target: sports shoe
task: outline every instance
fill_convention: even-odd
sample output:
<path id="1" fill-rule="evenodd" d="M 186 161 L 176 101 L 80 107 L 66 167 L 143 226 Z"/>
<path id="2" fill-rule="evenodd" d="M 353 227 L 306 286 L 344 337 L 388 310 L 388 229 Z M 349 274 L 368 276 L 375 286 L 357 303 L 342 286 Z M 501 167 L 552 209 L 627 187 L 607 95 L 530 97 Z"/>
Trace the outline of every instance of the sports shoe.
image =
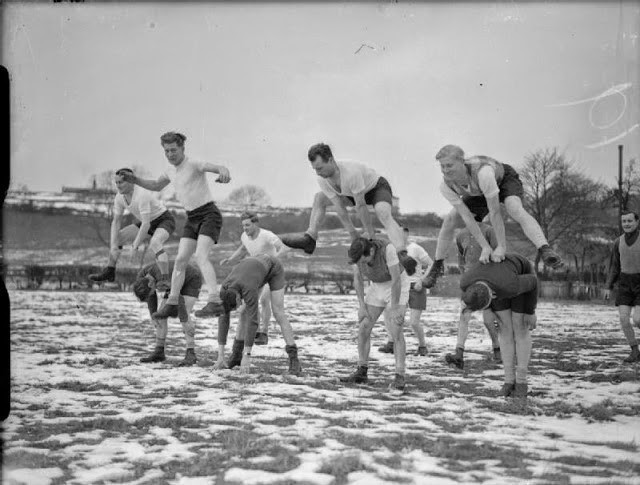
<path id="1" fill-rule="evenodd" d="M 394 344 L 395 343 L 387 341 L 384 345 L 381 345 L 378 349 L 379 352 L 384 353 L 388 353 L 393 354 L 394 352 Z"/>
<path id="2" fill-rule="evenodd" d="M 267 345 L 268 343 L 268 334 L 264 332 L 257 332 L 255 336 L 254 343 L 254 345 Z"/>
<path id="3" fill-rule="evenodd" d="M 366 383 L 368 380 L 368 375 L 367 377 L 368 367 L 366 366 L 358 366 L 355 372 L 345 377 L 340 377 L 340 381 L 344 383 L 357 383 L 355 384 Z"/>
<path id="4" fill-rule="evenodd" d="M 394 381 L 392 387 L 393 385 L 394 390 L 399 391 L 404 391 L 405 387 L 405 375 L 397 374 L 396 372 Z"/>
<path id="5" fill-rule="evenodd" d="M 110 266 L 103 269 L 100 273 L 90 274 L 89 277 L 90 280 L 96 282 L 105 282 L 103 281 L 111 282 L 115 282 L 115 267 Z"/>
<path id="6" fill-rule="evenodd" d="M 240 365 L 242 360 L 242 355 L 244 347 L 244 341 L 234 340 L 231 354 L 228 359 L 227 364 L 227 368 L 230 369 Z"/>
<path id="7" fill-rule="evenodd" d="M 170 317 L 174 318 L 178 317 L 179 313 L 178 306 L 177 304 L 170 304 L 166 303 L 162 308 L 152 314 L 152 319 L 165 319 Z"/>
<path id="8" fill-rule="evenodd" d="M 221 302 L 213 302 L 209 301 L 203 308 L 195 312 L 195 316 L 201 318 L 213 317 L 217 317 L 225 313 L 223 306 Z"/>
<path id="9" fill-rule="evenodd" d="M 493 349 L 493 358 L 494 362 L 498 363 L 502 363 L 501 352 L 499 347 Z"/>
<path id="10" fill-rule="evenodd" d="M 424 280 L 424 287 L 428 289 L 433 287 L 436 283 L 437 279 L 444 274 L 444 260 L 440 259 L 441 260 L 435 260 L 430 269 L 427 275 Z"/>
<path id="11" fill-rule="evenodd" d="M 507 397 L 511 396 L 513 394 L 516 384 L 514 383 L 504 383 L 500 391 L 502 396 Z"/>
<path id="12" fill-rule="evenodd" d="M 178 367 L 192 366 L 192 365 L 196 364 L 197 361 L 196 356 L 194 349 L 190 348 L 189 347 L 186 351 L 185 357 L 182 361 L 178 363 Z"/>
<path id="13" fill-rule="evenodd" d="M 462 355 L 455 353 L 457 354 L 446 354 L 445 359 L 445 360 L 448 364 L 453 365 L 459 369 L 463 369 L 464 367 L 464 360 Z"/>
<path id="14" fill-rule="evenodd" d="M 294 375 L 300 375 L 301 371 L 301 365 L 298 358 L 298 350 L 296 345 L 286 345 L 285 349 L 289 357 L 289 366 L 288 373 Z"/>
<path id="15" fill-rule="evenodd" d="M 306 254 L 311 254 L 315 251 L 316 245 L 316 240 L 311 236 L 307 232 L 302 234 L 298 234 L 282 235 L 279 236 L 283 244 L 289 247 L 296 249 L 302 249 Z"/>
<path id="16" fill-rule="evenodd" d="M 623 362 L 627 363 L 640 362 L 640 352 L 638 348 L 638 346 L 633 346 L 630 354 L 627 358 L 623 359 Z"/>
<path id="17" fill-rule="evenodd" d="M 511 394 L 511 397 L 518 398 L 526 398 L 527 396 L 528 391 L 528 387 L 527 383 L 515 383 L 514 388 Z"/>
<path id="18" fill-rule="evenodd" d="M 564 265 L 559 255 L 547 244 L 538 249 L 538 253 L 545 265 L 549 266 L 554 269 L 557 269 Z"/>
<path id="19" fill-rule="evenodd" d="M 166 360 L 166 357 L 164 351 L 164 347 L 156 347 L 153 352 L 146 357 L 141 358 L 140 361 L 142 363 L 151 363 L 162 362 Z"/>
<path id="20" fill-rule="evenodd" d="M 418 356 L 427 356 L 428 352 L 427 347 L 425 346 L 419 346 L 417 351 L 416 354 Z"/>

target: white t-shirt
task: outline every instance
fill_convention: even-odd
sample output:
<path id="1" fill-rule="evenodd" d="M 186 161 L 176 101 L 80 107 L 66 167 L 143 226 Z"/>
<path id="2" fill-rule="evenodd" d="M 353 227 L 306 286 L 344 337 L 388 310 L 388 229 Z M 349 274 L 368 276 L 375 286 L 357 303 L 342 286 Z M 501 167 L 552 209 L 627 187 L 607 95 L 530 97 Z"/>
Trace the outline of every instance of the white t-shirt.
<path id="1" fill-rule="evenodd" d="M 177 166 L 171 165 L 162 175 L 173 183 L 177 199 L 184 207 L 187 211 L 191 211 L 214 200 L 208 185 L 206 175 L 204 162 L 196 161 L 192 160 L 185 156 L 184 161 Z"/>
<path id="2" fill-rule="evenodd" d="M 251 239 L 244 231 L 241 235 L 241 243 L 246 249 L 250 256 L 256 256 L 262 254 L 272 256 L 276 256 L 279 250 L 282 248 L 283 244 L 279 237 L 272 232 L 268 230 L 260 228 L 258 235 L 255 239 Z"/>
<path id="3" fill-rule="evenodd" d="M 474 193 L 473 189 L 470 186 L 470 195 L 484 195 L 485 198 L 499 194 L 499 188 L 496 179 L 495 171 L 492 166 L 487 165 L 479 169 L 477 174 L 478 178 L 478 186 L 480 190 L 480 193 Z M 443 181 L 440 186 L 440 190 L 443 196 L 453 205 L 457 205 L 462 204 L 462 196 L 457 193 Z M 474 161 L 478 159 L 470 159 Z"/>
<path id="4" fill-rule="evenodd" d="M 128 204 L 123 194 L 117 193 L 114 199 L 114 206 L 113 210 L 115 215 L 122 215 L 126 209 L 137 219 L 142 222 L 151 222 L 165 212 L 166 208 L 162 201 L 154 193 L 139 186 L 134 186 L 133 192 L 131 196 L 131 202 Z"/>
<path id="5" fill-rule="evenodd" d="M 356 194 L 368 191 L 375 187 L 380 177 L 378 173 L 374 170 L 361 163 L 349 162 L 336 162 L 340 172 L 340 192 L 325 178 L 318 177 L 318 183 L 323 193 L 331 199 L 335 199 L 341 196 L 348 196 L 352 197 Z"/>
<path id="6" fill-rule="evenodd" d="M 432 259 L 424 248 L 415 242 L 412 242 L 407 245 L 407 254 L 417 261 L 416 272 L 409 277 L 410 282 L 414 283 L 424 278 L 426 272 L 433 263 Z"/>

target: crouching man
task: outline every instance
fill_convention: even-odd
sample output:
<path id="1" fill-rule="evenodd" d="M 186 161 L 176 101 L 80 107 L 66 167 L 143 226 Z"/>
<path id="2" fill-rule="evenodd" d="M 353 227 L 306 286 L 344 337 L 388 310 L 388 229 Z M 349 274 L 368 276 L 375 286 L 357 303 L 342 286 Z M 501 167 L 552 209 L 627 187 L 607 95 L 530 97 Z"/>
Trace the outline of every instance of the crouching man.
<path id="1" fill-rule="evenodd" d="M 349 383 L 365 383 L 368 379 L 368 364 L 371 342 L 371 331 L 386 307 L 390 307 L 390 319 L 386 328 L 393 339 L 396 372 L 393 386 L 396 391 L 403 391 L 405 386 L 405 368 L 406 346 L 403 331 L 403 326 L 409 297 L 410 281 L 403 267 L 400 263 L 396 249 L 391 243 L 374 239 L 359 237 L 352 242 L 348 252 L 349 258 L 354 270 L 354 286 L 359 302 L 358 319 L 359 323 L 358 346 L 358 366 L 354 373 L 339 380 Z M 364 277 L 371 281 L 365 296 Z"/>
<path id="2" fill-rule="evenodd" d="M 132 290 L 140 302 L 146 302 L 156 329 L 156 342 L 154 351 L 148 356 L 139 360 L 144 363 L 161 362 L 165 360 L 165 342 L 168 331 L 167 318 L 154 318 L 154 314 L 158 309 L 158 298 L 156 292 L 157 283 L 164 280 L 163 274 L 156 263 L 145 266 L 138 274 Z M 202 276 L 199 270 L 194 266 L 190 264 L 186 266 L 185 281 L 180 292 L 178 310 L 178 317 L 181 322 L 186 341 L 186 356 L 177 366 L 190 366 L 196 364 L 195 344 L 194 340 L 195 334 L 195 323 L 191 316 L 193 307 L 198 298 L 202 284 Z M 165 292 L 160 308 L 167 304 L 168 292 Z"/>
<path id="3" fill-rule="evenodd" d="M 218 334 L 219 354 L 214 369 L 232 368 L 240 364 L 242 373 L 249 373 L 251 364 L 251 354 L 259 324 L 259 299 L 264 285 L 269 284 L 271 305 L 273 314 L 280 326 L 286 344 L 285 349 L 289 358 L 289 374 L 300 375 L 301 367 L 298 357 L 298 350 L 294 337 L 292 328 L 285 313 L 284 304 L 285 273 L 283 265 L 275 256 L 261 254 L 256 256 L 246 258 L 239 262 L 223 282 L 219 293 L 221 302 L 212 306 L 212 316 L 219 316 Z M 225 364 L 224 357 L 230 319 L 230 312 L 240 307 L 244 300 L 245 305 L 240 320 L 229 361 Z"/>

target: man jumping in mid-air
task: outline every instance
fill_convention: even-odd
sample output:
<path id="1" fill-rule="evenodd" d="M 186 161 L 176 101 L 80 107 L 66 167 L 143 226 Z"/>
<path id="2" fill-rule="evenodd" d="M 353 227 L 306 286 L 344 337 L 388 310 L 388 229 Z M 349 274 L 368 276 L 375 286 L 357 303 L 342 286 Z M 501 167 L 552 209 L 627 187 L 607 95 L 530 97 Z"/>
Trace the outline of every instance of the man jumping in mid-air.
<path id="1" fill-rule="evenodd" d="M 272 232 L 260 227 L 258 217 L 255 213 L 249 212 L 245 212 L 240 215 L 243 231 L 241 238 L 241 244 L 231 256 L 222 260 L 220 264 L 224 266 L 228 264 L 234 264 L 247 256 L 256 256 L 262 254 L 278 257 L 287 252 L 287 248 L 283 244 L 279 237 Z M 261 318 L 261 323 L 255 338 L 255 345 L 266 345 L 268 342 L 268 329 L 271 316 L 271 301 L 269 288 L 265 285 L 260 296 Z M 239 311 L 244 313 L 244 307 Z"/>
<path id="2" fill-rule="evenodd" d="M 328 207 L 333 205 L 340 220 L 353 240 L 360 235 L 350 220 L 346 207 L 354 205 L 365 231 L 365 236 L 374 237 L 375 232 L 368 207 L 372 205 L 379 220 L 387 231 L 387 235 L 397 251 L 403 251 L 405 247 L 402 230 L 392 215 L 392 190 L 387 180 L 372 169 L 360 163 L 348 162 L 337 162 L 334 158 L 330 147 L 322 142 L 311 147 L 308 152 L 308 160 L 318 176 L 317 180 L 321 190 L 315 195 L 307 231 L 303 234 L 285 235 L 280 236 L 284 244 L 293 248 L 302 249 L 310 255 L 315 251 L 318 233 Z"/>
<path id="3" fill-rule="evenodd" d="M 130 168 L 123 168 L 116 171 L 115 181 L 118 192 L 114 199 L 112 224 L 111 225 L 109 262 L 107 266 L 101 273 L 88 275 L 91 280 L 97 282 L 108 281 L 112 283 L 115 279 L 115 269 L 123 245 L 130 243 L 135 251 L 150 237 L 149 246 L 156 258 L 162 277 L 162 281 L 167 281 L 169 277 L 169 266 L 168 257 L 163 246 L 175 229 L 175 219 L 156 195 L 125 180 L 124 174 L 134 175 Z M 122 228 L 122 220 L 125 209 L 129 211 L 138 221 Z"/>
<path id="4" fill-rule="evenodd" d="M 525 234 L 536 247 L 544 263 L 555 269 L 562 265 L 561 259 L 549 245 L 537 221 L 522 206 L 523 186 L 518 174 L 511 166 L 485 156 L 475 156 L 465 160 L 463 149 L 454 145 L 446 145 L 437 154 L 435 158 L 439 161 L 444 180 L 439 188 L 442 194 L 454 207 L 445 218 L 438 237 L 434 263 L 428 275 L 427 287 L 432 287 L 443 270 L 446 252 L 452 245 L 456 220 L 459 214 L 473 236 L 480 244 L 482 248 L 480 263 L 499 262 L 504 259 L 506 250 L 506 239 L 504 223 L 501 212 L 501 202 L 505 206 L 508 213 L 515 221 L 519 223 Z M 475 211 L 488 209 L 491 225 L 494 229 L 498 240 L 498 246 L 493 250 L 484 237 L 474 218 Z"/>
<path id="5" fill-rule="evenodd" d="M 184 143 L 186 138 L 182 133 L 169 132 L 162 135 L 160 139 L 166 157 L 170 165 L 169 169 L 156 180 L 142 180 L 132 174 L 123 174 L 126 180 L 149 190 L 160 191 L 172 181 L 177 198 L 187 211 L 187 219 L 179 245 L 171 280 L 171 289 L 167 304 L 155 314 L 155 318 L 177 317 L 178 313 L 178 300 L 185 276 L 185 269 L 193 253 L 204 278 L 208 291 L 208 304 L 195 315 L 199 317 L 208 316 L 218 298 L 216 274 L 213 265 L 209 259 L 209 254 L 214 244 L 217 244 L 222 225 L 222 216 L 214 202 L 207 181 L 206 172 L 220 175 L 215 182 L 226 183 L 230 181 L 229 170 L 224 166 L 193 160 L 185 155 Z"/>

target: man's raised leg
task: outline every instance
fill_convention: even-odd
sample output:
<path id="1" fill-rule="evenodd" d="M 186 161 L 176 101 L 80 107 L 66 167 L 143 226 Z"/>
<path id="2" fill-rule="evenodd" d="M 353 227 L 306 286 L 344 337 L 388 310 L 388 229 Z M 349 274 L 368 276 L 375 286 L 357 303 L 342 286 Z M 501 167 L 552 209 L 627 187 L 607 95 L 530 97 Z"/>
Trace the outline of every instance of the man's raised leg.
<path id="1" fill-rule="evenodd" d="M 133 242 L 138 232 L 138 227 L 132 224 L 121 229 L 118 234 L 118 240 L 116 245 L 110 247 L 108 262 L 107 267 L 103 269 L 100 273 L 90 274 L 88 278 L 92 281 L 99 282 L 106 281 L 111 282 L 115 281 L 115 269 L 122 250 L 122 246 Z"/>
<path id="2" fill-rule="evenodd" d="M 406 245 L 404 241 L 404 237 L 403 230 L 393 217 L 391 204 L 385 201 L 380 201 L 375 204 L 374 209 L 379 220 L 385 229 L 390 241 L 395 248 L 399 252 L 406 250 Z"/>
<path id="3" fill-rule="evenodd" d="M 164 249 L 164 244 L 168 239 L 170 235 L 166 229 L 160 227 L 156 229 L 149 243 L 149 247 L 155 256 L 157 264 L 163 276 L 163 279 L 168 280 L 170 279 L 169 272 L 169 259 L 167 254 Z"/>
<path id="4" fill-rule="evenodd" d="M 317 192 L 314 197 L 308 228 L 305 233 L 301 234 L 280 235 L 281 240 L 286 246 L 297 249 L 302 249 L 308 254 L 312 254 L 315 250 L 320 227 L 326 215 L 326 208 L 332 204 L 330 200 L 323 192 Z"/>
<path id="5" fill-rule="evenodd" d="M 181 238 L 179 243 L 178 252 L 174 263 L 174 267 L 171 279 L 171 285 L 170 294 L 166 304 L 157 312 L 153 314 L 154 318 L 178 317 L 178 306 L 180 293 L 184 283 L 186 268 L 196 248 L 196 241 L 190 238 Z"/>
<path id="6" fill-rule="evenodd" d="M 218 307 L 220 302 L 220 298 L 217 283 L 217 279 L 214 267 L 209 257 L 215 243 L 212 238 L 203 234 L 199 234 L 197 242 L 197 246 L 195 252 L 195 258 L 203 276 L 208 292 L 207 303 L 203 308 L 194 314 L 198 317 L 209 317 L 217 315 Z"/>

